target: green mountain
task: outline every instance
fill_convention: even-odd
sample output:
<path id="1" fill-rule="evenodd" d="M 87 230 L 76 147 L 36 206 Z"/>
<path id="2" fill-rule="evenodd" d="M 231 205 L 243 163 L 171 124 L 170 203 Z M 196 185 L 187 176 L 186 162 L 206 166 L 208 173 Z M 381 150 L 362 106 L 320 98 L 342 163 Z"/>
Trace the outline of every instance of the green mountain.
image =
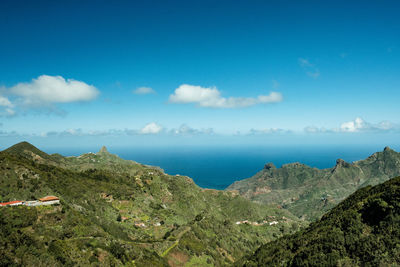
<path id="1" fill-rule="evenodd" d="M 203 189 L 197 186 L 189 177 L 167 175 L 162 169 L 122 159 L 108 152 L 106 148 L 97 153 L 89 153 L 76 157 L 64 157 L 58 154 L 48 155 L 25 141 L 0 152 L 0 201 L 25 200 L 33 200 L 49 195 L 59 196 L 61 205 L 30 207 L 26 206 L 0 207 L 0 266 L 73 266 L 222 266 L 229 265 L 254 250 L 262 244 L 294 231 L 303 226 L 303 222 L 286 210 L 252 202 L 233 192 Z M 277 224 L 269 225 L 274 220 Z"/>
<path id="2" fill-rule="evenodd" d="M 348 163 L 338 158 L 336 165 L 332 168 L 322 170 L 298 163 L 285 164 L 281 168 L 277 168 L 271 163 L 265 165 L 264 169 L 252 177 L 244 180 L 238 181 L 228 187 L 227 190 L 237 192 L 246 198 L 258 203 L 271 204 L 279 205 L 294 214 L 306 220 L 314 220 L 318 218 L 356 190 L 369 185 L 376 185 L 389 179 L 400 175 L 400 154 L 391 149 L 387 146 L 384 151 L 375 153 L 366 159 L 352 163 Z"/>
<path id="3" fill-rule="evenodd" d="M 262 246 L 252 255 L 237 262 L 235 266 L 400 266 L 400 176 L 377 186 L 368 186 L 357 191 L 325 215 L 318 221 L 312 224 L 307 228 L 295 234 L 286 236 Z"/>

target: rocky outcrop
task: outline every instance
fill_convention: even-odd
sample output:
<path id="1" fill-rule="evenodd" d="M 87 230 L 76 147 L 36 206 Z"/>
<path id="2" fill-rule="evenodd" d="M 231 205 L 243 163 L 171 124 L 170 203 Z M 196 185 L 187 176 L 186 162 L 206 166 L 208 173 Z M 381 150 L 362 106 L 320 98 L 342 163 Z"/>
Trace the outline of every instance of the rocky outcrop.
<path id="1" fill-rule="evenodd" d="M 272 163 L 271 162 L 266 164 L 265 163 L 264 168 L 266 170 L 271 170 L 276 169 L 276 166 Z"/>
<path id="2" fill-rule="evenodd" d="M 347 162 L 342 159 L 338 159 L 337 158 L 336 163 L 335 167 L 332 169 L 332 173 L 336 171 L 337 169 L 342 168 L 348 168 L 352 165 L 351 164 Z"/>
<path id="3" fill-rule="evenodd" d="M 99 152 L 100 153 L 109 153 L 106 147 L 107 146 L 102 146 L 102 147 Z"/>

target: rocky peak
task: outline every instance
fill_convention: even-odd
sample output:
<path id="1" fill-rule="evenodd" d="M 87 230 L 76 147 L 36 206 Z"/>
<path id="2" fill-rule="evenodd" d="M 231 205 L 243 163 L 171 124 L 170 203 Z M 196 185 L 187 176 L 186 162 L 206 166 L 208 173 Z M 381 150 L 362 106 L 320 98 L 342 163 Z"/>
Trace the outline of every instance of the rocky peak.
<path id="1" fill-rule="evenodd" d="M 383 151 L 386 152 L 393 151 L 389 146 L 386 146 Z"/>
<path id="2" fill-rule="evenodd" d="M 337 159 L 336 162 L 335 168 L 334 166 L 331 172 L 331 173 L 335 173 L 337 171 L 341 168 L 343 167 L 346 168 L 350 167 L 351 164 L 347 162 L 342 159 Z"/>
<path id="3" fill-rule="evenodd" d="M 107 146 L 102 146 L 102 147 L 99 152 L 100 153 L 109 153 L 106 147 Z"/>
<path id="4" fill-rule="evenodd" d="M 266 165 L 265 163 L 264 169 L 267 170 L 271 170 L 276 169 L 276 166 L 272 163 L 267 163 Z"/>
<path id="5" fill-rule="evenodd" d="M 337 159 L 336 162 L 336 166 L 334 167 L 348 167 L 351 165 L 342 159 Z"/>

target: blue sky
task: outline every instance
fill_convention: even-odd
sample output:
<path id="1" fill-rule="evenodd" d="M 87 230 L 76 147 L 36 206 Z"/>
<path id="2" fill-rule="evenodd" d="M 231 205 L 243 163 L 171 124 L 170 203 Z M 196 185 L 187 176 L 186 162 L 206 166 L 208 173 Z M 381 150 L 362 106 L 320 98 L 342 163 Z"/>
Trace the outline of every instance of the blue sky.
<path id="1" fill-rule="evenodd" d="M 7 146 L 22 139 L 49 145 L 78 145 L 92 143 L 159 145 L 165 144 L 282 144 L 371 143 L 396 145 L 400 134 L 399 106 L 400 90 L 400 4 L 396 1 L 276 1 L 113 1 L 0 1 L 0 134 L 0 145 Z"/>

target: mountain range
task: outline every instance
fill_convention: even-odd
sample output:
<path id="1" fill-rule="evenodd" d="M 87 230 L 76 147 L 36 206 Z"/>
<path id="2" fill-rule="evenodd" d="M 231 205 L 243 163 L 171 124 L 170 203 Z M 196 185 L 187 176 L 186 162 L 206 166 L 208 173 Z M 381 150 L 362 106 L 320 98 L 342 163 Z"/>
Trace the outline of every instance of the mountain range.
<path id="1" fill-rule="evenodd" d="M 104 147 L 97 153 L 89 153 L 74 157 L 64 157 L 58 154 L 49 155 L 25 141 L 0 152 L 0 201 L 20 200 L 29 201 L 51 195 L 60 198 L 60 205 L 31 207 L 24 206 L 10 207 L 0 207 L 0 224 L 2 230 L 0 234 L 0 266 L 76 266 L 108 266 L 113 265 L 136 266 L 224 266 L 229 265 L 251 252 L 261 245 L 289 233 L 294 232 L 306 224 L 286 210 L 269 205 L 264 205 L 252 202 L 233 192 L 199 188 L 189 177 L 177 175 L 173 176 L 166 174 L 162 169 L 122 159 L 110 153 Z"/>
<path id="2" fill-rule="evenodd" d="M 277 169 L 271 162 L 253 177 L 235 183 L 226 190 L 205 189 L 196 185 L 190 177 L 178 175 L 168 175 L 160 168 L 122 159 L 108 152 L 107 147 L 102 147 L 99 152 L 70 157 L 65 157 L 59 154 L 47 154 L 25 141 L 0 152 L 0 202 L 42 199 L 46 196 L 56 196 L 61 202 L 54 205 L 0 207 L 0 266 L 255 266 L 357 266 L 400 265 L 400 250 L 398 246 L 400 239 L 400 178 L 389 179 L 400 175 L 400 154 L 387 147 L 364 160 L 351 163 L 339 160 L 333 168 L 320 170 L 298 163 L 287 164 Z"/>
<path id="3" fill-rule="evenodd" d="M 400 154 L 387 146 L 383 151 L 375 153 L 366 159 L 350 163 L 346 162 L 342 159 L 338 159 L 334 167 L 326 169 L 318 169 L 299 163 L 292 163 L 284 165 L 280 168 L 277 168 L 271 163 L 266 164 L 262 170 L 250 178 L 235 182 L 226 189 L 229 191 L 236 192 L 248 199 L 258 203 L 271 204 L 278 205 L 305 220 L 310 221 L 318 219 L 326 212 L 335 206 L 352 193 L 359 189 L 369 185 L 375 185 L 386 181 L 392 178 L 400 175 Z"/>

